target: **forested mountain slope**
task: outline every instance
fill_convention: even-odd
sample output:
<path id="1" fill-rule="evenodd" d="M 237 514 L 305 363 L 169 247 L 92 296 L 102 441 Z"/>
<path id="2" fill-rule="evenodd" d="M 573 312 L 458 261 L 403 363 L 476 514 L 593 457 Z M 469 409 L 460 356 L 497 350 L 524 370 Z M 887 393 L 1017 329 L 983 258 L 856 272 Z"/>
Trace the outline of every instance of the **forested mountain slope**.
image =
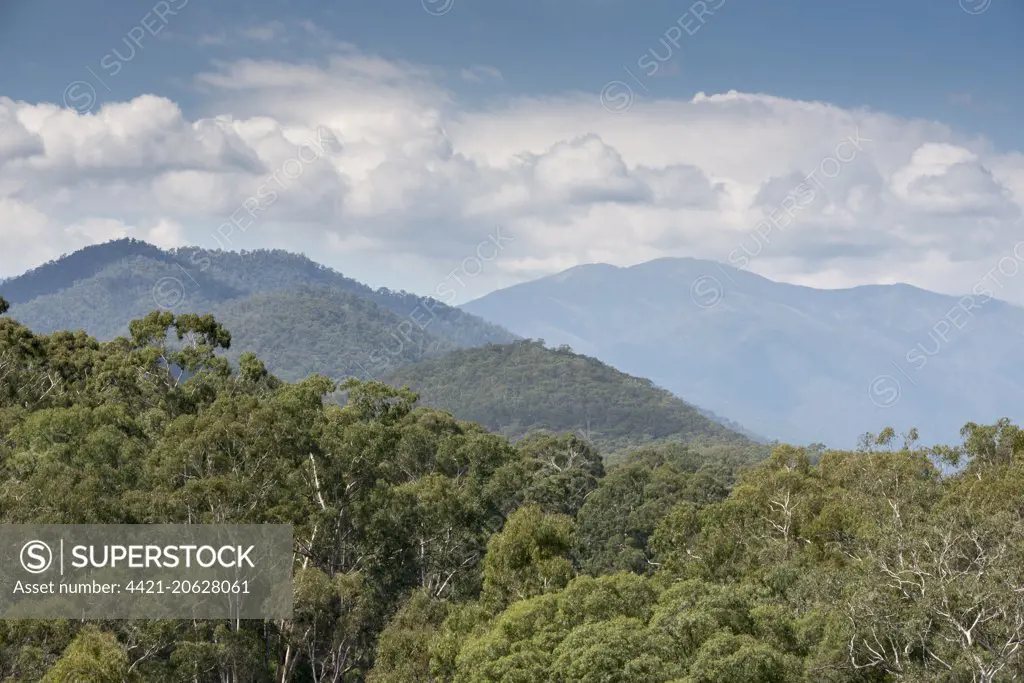
<path id="1" fill-rule="evenodd" d="M 990 422 L 1010 411 L 1013 418 L 1024 419 L 1024 309 L 997 300 L 1007 281 L 984 278 L 964 297 L 945 296 L 906 285 L 879 285 L 840 290 L 822 290 L 778 282 L 722 264 L 686 258 L 665 258 L 626 268 L 594 263 L 498 291 L 466 304 L 463 309 L 499 324 L 524 337 L 545 339 L 551 345 L 567 344 L 631 374 L 649 378 L 666 389 L 766 437 L 801 443 L 821 442 L 836 447 L 853 447 L 860 433 L 889 423 L 905 430 L 916 426 L 926 444 L 958 439 L 956 425 L 964 421 Z"/>
<path id="2" fill-rule="evenodd" d="M 405 292 L 371 288 L 301 256 L 283 251 L 223 252 L 190 247 L 167 251 L 134 240 L 120 240 L 87 248 L 0 284 L 0 294 L 11 293 L 12 315 L 36 331 L 83 330 L 102 340 L 127 333 L 128 321 L 154 311 L 211 313 L 233 331 L 233 346 L 223 354 L 236 361 L 243 352 L 255 352 L 277 376 L 293 382 L 314 373 L 337 379 L 347 375 L 376 380 L 402 367 L 458 349 L 514 341 L 514 335 L 463 310 Z M 665 394 L 634 404 L 637 388 L 619 378 L 608 380 L 616 372 L 605 366 L 603 380 L 559 391 L 554 399 L 538 388 L 550 388 L 552 372 L 571 375 L 569 357 L 541 353 L 519 352 L 514 363 L 538 366 L 514 370 L 500 354 L 457 356 L 415 372 L 431 373 L 434 367 L 445 367 L 446 381 L 467 382 L 456 391 L 475 398 L 462 403 L 442 400 L 439 395 L 454 392 L 454 385 L 426 392 L 428 402 L 516 437 L 537 429 L 568 431 L 600 432 L 602 446 L 612 448 L 665 439 L 688 441 L 705 437 L 716 442 L 736 437 L 735 430 L 717 427 L 716 416 L 702 409 L 705 420 L 691 407 Z M 486 380 L 507 373 L 515 380 L 498 391 L 506 397 L 492 402 L 475 395 Z M 528 402 L 513 398 L 516 393 L 536 394 L 532 414 L 520 411 Z M 671 399 L 679 404 L 667 411 L 661 404 Z M 590 372 L 600 363 L 580 364 Z M 640 419 L 645 410 L 657 407 L 657 411 Z"/>
<path id="3" fill-rule="evenodd" d="M 188 248 L 166 251 L 138 241 L 120 240 L 87 248 L 0 284 L 0 292 L 12 305 L 11 314 L 36 331 L 83 330 L 102 340 L 128 333 L 128 322 L 153 310 L 213 312 L 231 322 L 235 332 L 235 355 L 248 349 L 265 355 L 273 371 L 294 380 L 313 370 L 336 378 L 344 375 L 375 376 L 394 370 L 396 366 L 451 349 L 488 343 L 505 343 L 517 338 L 504 329 L 441 302 L 381 288 L 376 291 L 302 256 L 283 251 L 225 252 Z"/>
<path id="4" fill-rule="evenodd" d="M 336 379 L 351 375 L 368 379 L 394 369 L 457 348 L 453 342 L 409 324 L 402 327 L 402 334 L 396 336 L 395 332 L 406 318 L 379 305 L 371 299 L 343 290 L 321 286 L 282 291 L 268 291 L 228 301 L 213 308 L 215 317 L 233 331 L 235 342 L 227 355 L 234 360 L 243 352 L 255 352 L 277 376 L 294 382 L 313 374 L 319 374 Z"/>
<path id="5" fill-rule="evenodd" d="M 701 414 L 700 410 L 644 379 L 628 376 L 597 360 L 562 349 L 547 349 L 542 342 L 529 340 L 506 345 L 493 345 L 457 351 L 402 368 L 384 377 L 387 382 L 398 386 L 407 385 L 420 395 L 422 402 L 516 439 L 532 431 L 575 432 L 590 438 L 602 451 L 608 452 L 657 441 L 672 441 L 695 444 L 746 444 L 748 439 Z"/>
<path id="6" fill-rule="evenodd" d="M 1013 681 L 1024 676 L 1024 521 L 1024 432 L 1008 420 L 963 426 L 963 443 L 931 450 L 886 428 L 854 452 L 777 446 L 767 461 L 744 467 L 744 445 L 720 444 L 716 456 L 678 443 L 646 446 L 609 465 L 592 442 L 577 435 L 531 435 L 514 444 L 480 426 L 419 405 L 414 391 L 352 378 L 345 383 L 342 407 L 329 400 L 337 386 L 322 376 L 288 384 L 272 376 L 256 355 L 244 354 L 235 368 L 219 352 L 232 350 L 232 334 L 210 316 L 156 312 L 131 324 L 129 337 L 102 343 L 82 333 L 35 334 L 11 318 L 0 303 L 0 524 L 291 524 L 294 615 L 275 620 L 0 620 L 0 681 L 192 681 L 399 683 L 415 681 L 562 683 L 724 683 L 954 681 Z M 525 343 L 476 349 L 470 353 L 533 357 L 522 372 L 537 370 L 542 355 L 584 374 L 594 392 L 617 378 L 590 359 Z M 638 387 L 637 402 L 670 422 L 672 401 L 646 403 Z M 941 460 L 960 469 L 944 477 L 933 463 Z M 543 389 L 556 395 L 565 389 L 549 381 Z"/>

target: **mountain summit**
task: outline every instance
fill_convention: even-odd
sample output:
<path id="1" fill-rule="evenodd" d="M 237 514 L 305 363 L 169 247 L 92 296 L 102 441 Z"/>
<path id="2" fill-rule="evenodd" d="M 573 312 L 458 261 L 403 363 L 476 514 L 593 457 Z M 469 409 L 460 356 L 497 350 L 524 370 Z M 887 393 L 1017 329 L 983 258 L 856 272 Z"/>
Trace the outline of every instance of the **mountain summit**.
<path id="1" fill-rule="evenodd" d="M 962 298 L 938 294 L 903 284 L 824 290 L 778 282 L 722 264 L 688 258 L 664 258 L 630 267 L 586 265 L 491 293 L 462 307 L 527 338 L 542 338 L 552 345 L 567 344 L 629 373 L 649 378 L 665 388 L 769 438 L 795 442 L 822 442 L 835 447 L 852 446 L 860 433 L 890 425 L 901 431 L 917 426 L 925 442 L 954 441 L 964 421 L 990 422 L 1006 414 L 1007 407 L 1024 405 L 1024 309 L 994 299 L 994 285 Z"/>
<path id="2" fill-rule="evenodd" d="M 13 305 L 9 314 L 37 332 L 81 329 L 103 340 L 128 333 L 128 322 L 157 309 L 181 313 L 211 313 L 233 332 L 232 357 L 244 351 L 255 351 L 282 379 L 295 380 L 315 372 L 330 376 L 378 377 L 405 364 L 465 346 L 512 342 L 518 337 L 459 309 L 411 293 L 371 288 L 300 255 L 278 250 L 223 252 L 190 247 L 168 251 L 134 240 L 119 240 L 81 250 L 0 283 L 0 294 Z"/>

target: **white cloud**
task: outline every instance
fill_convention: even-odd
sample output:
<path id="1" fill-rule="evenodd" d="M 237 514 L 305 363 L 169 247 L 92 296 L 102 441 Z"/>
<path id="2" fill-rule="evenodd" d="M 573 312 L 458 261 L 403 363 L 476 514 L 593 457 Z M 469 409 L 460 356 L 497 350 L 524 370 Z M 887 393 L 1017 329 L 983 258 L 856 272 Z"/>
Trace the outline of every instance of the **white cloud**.
<path id="1" fill-rule="evenodd" d="M 313 35 L 319 37 L 322 33 L 310 22 L 292 23 L 293 29 L 281 21 L 272 21 L 265 24 L 245 27 L 233 27 L 230 31 L 222 30 L 214 33 L 202 34 L 197 41 L 200 47 L 212 46 L 221 47 L 238 44 L 245 41 L 272 42 L 282 43 L 293 40 L 296 32 L 293 28 L 301 29 L 303 34 L 307 36 Z"/>
<path id="2" fill-rule="evenodd" d="M 604 202 L 640 202 L 648 198 L 648 188 L 638 180 L 630 176 L 629 170 L 616 150 L 603 142 L 598 136 L 591 134 L 566 142 L 559 142 L 544 154 L 532 158 L 528 161 L 532 167 L 535 194 L 543 196 L 550 202 L 572 205 L 585 205 Z"/>
<path id="3" fill-rule="evenodd" d="M 184 230 L 181 225 L 173 221 L 165 219 L 161 219 L 145 232 L 145 240 L 157 246 L 165 249 L 169 249 L 177 247 L 186 246 L 188 243 L 184 235 Z"/>
<path id="4" fill-rule="evenodd" d="M 748 267 L 767 276 L 825 286 L 902 280 L 947 291 L 965 291 L 1015 244 L 1024 196 L 1024 156 L 999 152 L 940 123 L 750 93 L 699 94 L 691 100 L 636 101 L 628 112 L 612 115 L 601 106 L 596 93 L 520 99 L 470 109 L 439 84 L 444 74 L 422 65 L 391 61 L 342 45 L 319 64 L 245 60 L 223 63 L 196 78 L 207 116 L 189 120 L 173 102 L 151 94 L 83 116 L 50 104 L 0 100 L 0 269 L 6 276 L 108 235 L 127 234 L 167 245 L 190 243 L 217 246 L 216 230 L 264 187 L 276 192 L 251 225 L 219 241 L 229 248 L 283 247 L 303 251 L 354 276 L 380 284 L 428 292 L 498 226 L 516 239 L 461 292 L 462 300 L 514 281 L 597 260 L 625 266 L 660 256 L 684 255 L 725 261 L 742 244 L 761 244 Z M 811 173 L 818 184 L 788 225 L 758 239 L 754 228 L 779 210 Z M 318 126 L 334 130 L 342 150 L 296 165 L 300 146 L 315 138 Z M 1024 302 L 1024 295 L 1007 291 L 1002 295 Z"/>
<path id="5" fill-rule="evenodd" d="M 90 218 L 71 225 L 65 229 L 65 233 L 78 241 L 88 244 L 129 237 L 129 228 L 121 220 L 106 218 Z"/>
<path id="6" fill-rule="evenodd" d="M 13 101 L 8 98 L 0 97 L 0 163 L 7 162 L 11 160 L 45 153 L 42 138 L 28 130 L 19 119 Z"/>
<path id="7" fill-rule="evenodd" d="M 462 79 L 468 82 L 477 83 L 482 83 L 488 81 L 503 81 L 503 76 L 500 70 L 494 67 L 481 65 L 476 65 L 466 69 L 462 69 L 460 73 Z"/>
<path id="8" fill-rule="evenodd" d="M 992 172 L 981 163 L 977 155 L 967 149 L 949 144 L 927 143 L 915 150 L 909 162 L 893 174 L 891 184 L 894 193 L 909 205 L 922 211 L 935 213 L 1012 214 L 1015 208 L 1009 196 L 1009 190 L 994 178 Z"/>
<path id="9" fill-rule="evenodd" d="M 276 38 L 280 38 L 284 30 L 284 25 L 280 22 L 275 21 L 261 26 L 255 26 L 247 28 L 241 30 L 241 34 L 245 37 L 254 40 L 266 42 L 272 41 Z"/>
<path id="10" fill-rule="evenodd" d="M 198 42 L 200 46 L 221 46 L 229 44 L 229 39 L 227 33 L 223 31 L 210 34 L 204 34 L 200 36 Z"/>

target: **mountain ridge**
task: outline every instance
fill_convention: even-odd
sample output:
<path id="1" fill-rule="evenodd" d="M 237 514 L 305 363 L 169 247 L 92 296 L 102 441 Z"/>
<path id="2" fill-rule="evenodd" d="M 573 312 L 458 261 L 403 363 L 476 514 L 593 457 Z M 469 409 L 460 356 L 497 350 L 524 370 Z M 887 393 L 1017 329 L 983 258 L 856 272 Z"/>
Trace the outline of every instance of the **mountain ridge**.
<path id="1" fill-rule="evenodd" d="M 230 252 L 192 247 L 164 250 L 139 240 L 123 239 L 87 247 L 0 283 L 0 294 L 12 304 L 9 314 L 39 333 L 63 329 L 84 330 L 102 341 L 128 334 L 128 323 L 158 309 L 179 313 L 211 313 L 235 329 L 231 359 L 248 350 L 268 359 L 273 371 L 290 380 L 315 372 L 334 377 L 385 373 L 400 365 L 463 346 L 509 342 L 519 338 L 496 325 L 430 298 L 384 288 L 373 289 L 303 255 L 277 250 Z M 417 326 L 406 319 L 420 309 Z"/>
<path id="2" fill-rule="evenodd" d="M 474 317 L 456 308 L 430 298 L 387 288 L 373 289 L 303 255 L 280 250 L 260 250 L 236 252 L 189 247 L 164 250 L 142 241 L 126 238 L 90 246 L 0 282 L 0 294 L 12 304 L 12 315 L 25 317 L 31 327 L 44 331 L 58 328 L 44 318 L 59 318 L 61 313 L 46 305 L 29 308 L 26 317 L 24 304 L 74 289 L 128 259 L 148 259 L 159 273 L 121 272 L 124 280 L 119 286 L 134 288 L 133 297 L 118 303 L 122 310 L 100 329 L 85 329 L 99 339 L 108 339 L 127 330 L 127 320 L 143 315 L 154 308 L 194 310 L 197 306 L 205 311 L 228 300 L 266 291 L 278 291 L 319 284 L 364 296 L 400 315 L 406 315 L 425 301 L 429 301 L 435 329 L 447 327 L 452 335 L 460 321 L 469 323 Z M 518 337 L 492 324 L 475 318 L 474 322 L 484 341 L 509 342 Z"/>
<path id="3" fill-rule="evenodd" d="M 548 348 L 539 340 L 524 340 L 504 345 L 489 345 L 462 349 L 402 367 L 384 377 L 386 383 L 408 387 L 420 394 L 421 403 L 452 413 L 457 418 L 478 423 L 515 441 L 540 430 L 553 433 L 574 432 L 594 442 L 602 453 L 614 453 L 638 447 L 667 442 L 704 445 L 752 445 L 748 437 L 710 417 L 698 407 L 643 378 L 628 375 L 593 357 L 573 352 L 570 347 Z"/>
<path id="4" fill-rule="evenodd" d="M 972 420 L 983 424 L 1004 416 L 1005 406 L 1024 403 L 1020 331 L 1024 329 L 1024 309 L 984 293 L 959 297 L 929 291 L 905 283 L 824 290 L 776 281 L 720 263 L 689 258 L 665 258 L 628 267 L 581 266 L 494 292 L 464 304 L 463 308 L 527 338 L 543 338 L 553 345 L 566 344 L 630 374 L 648 377 L 673 393 L 764 436 L 799 443 L 822 442 L 836 447 L 853 446 L 859 434 L 891 425 L 900 428 L 918 427 L 923 439 L 935 443 L 957 439 L 953 425 Z M 895 400 L 878 395 L 878 386 L 888 383 Z"/>
<path id="5" fill-rule="evenodd" d="M 126 334 L 128 323 L 158 308 L 176 313 L 211 313 L 232 335 L 232 345 L 223 355 L 236 362 L 243 352 L 252 352 L 265 361 L 269 370 L 284 380 L 295 381 L 314 373 L 337 379 L 348 376 L 377 380 L 408 366 L 463 349 L 517 342 L 519 337 L 494 324 L 430 298 L 384 288 L 373 289 L 303 255 L 277 250 L 230 252 L 187 247 L 164 251 L 139 240 L 117 240 L 83 249 L 0 284 L 0 294 L 14 301 L 9 314 L 39 332 L 82 329 L 103 340 Z M 719 427 L 704 427 L 709 434 L 724 430 L 750 437 L 739 425 L 680 398 L 671 397 L 687 407 L 675 410 L 702 416 Z M 491 427 L 501 432 L 515 427 L 491 421 Z M 554 416 L 561 407 L 551 404 L 545 409 Z M 545 368 L 548 360 L 538 356 L 533 359 Z M 579 427 L 574 422 L 555 427 Z M 627 423 L 641 418 L 628 416 Z M 666 419 L 676 419 L 671 410 Z"/>

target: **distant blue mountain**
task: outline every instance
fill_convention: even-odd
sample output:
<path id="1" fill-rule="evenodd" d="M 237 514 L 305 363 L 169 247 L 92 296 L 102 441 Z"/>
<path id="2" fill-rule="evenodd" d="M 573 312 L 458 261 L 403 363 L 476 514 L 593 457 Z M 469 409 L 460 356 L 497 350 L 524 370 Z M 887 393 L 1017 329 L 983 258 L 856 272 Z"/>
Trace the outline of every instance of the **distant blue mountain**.
<path id="1" fill-rule="evenodd" d="M 823 290 L 777 282 L 715 262 L 684 258 L 665 258 L 626 268 L 600 264 L 580 266 L 552 276 L 500 290 L 465 305 L 464 309 L 526 338 L 542 338 L 550 345 L 568 344 L 577 352 L 595 356 L 623 371 L 652 379 L 665 389 L 767 437 L 798 443 L 821 442 L 833 447 L 852 447 L 860 434 L 891 426 L 902 432 L 917 426 L 925 443 L 958 441 L 959 428 L 967 421 L 990 422 L 1000 417 L 1024 419 L 1024 309 L 982 295 L 965 299 L 938 294 L 903 284 Z"/>
<path id="2" fill-rule="evenodd" d="M 42 265 L 22 275 L 0 282 L 0 294 L 12 304 L 9 315 L 38 332 L 81 329 L 103 340 L 127 334 L 129 322 L 157 309 L 213 314 L 233 332 L 231 357 L 245 351 L 255 351 L 281 378 L 295 380 L 316 372 L 335 378 L 350 374 L 364 377 L 384 374 L 402 365 L 454 349 L 517 340 L 516 336 L 461 310 L 405 292 L 371 288 L 303 256 L 279 250 L 236 252 L 210 251 L 192 247 L 166 251 L 137 240 L 117 240 L 87 248 Z"/>

